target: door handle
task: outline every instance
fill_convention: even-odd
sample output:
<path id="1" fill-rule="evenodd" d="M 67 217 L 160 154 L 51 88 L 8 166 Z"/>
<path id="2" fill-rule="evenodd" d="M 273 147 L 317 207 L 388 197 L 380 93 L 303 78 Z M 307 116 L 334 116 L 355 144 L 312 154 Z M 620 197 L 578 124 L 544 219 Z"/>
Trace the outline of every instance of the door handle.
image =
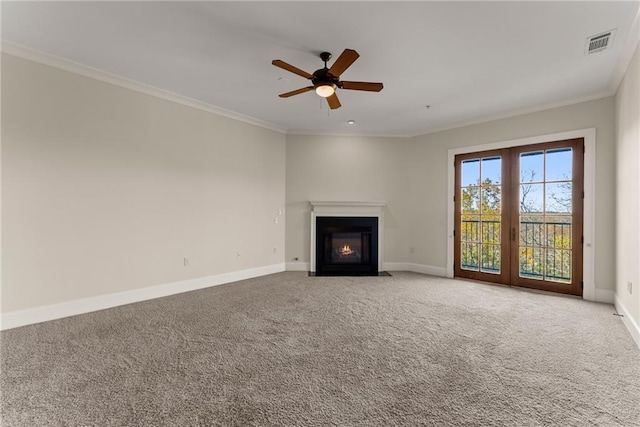
<path id="1" fill-rule="evenodd" d="M 516 240 L 516 229 L 517 228 L 513 227 L 511 229 L 511 240 L 514 241 Z"/>

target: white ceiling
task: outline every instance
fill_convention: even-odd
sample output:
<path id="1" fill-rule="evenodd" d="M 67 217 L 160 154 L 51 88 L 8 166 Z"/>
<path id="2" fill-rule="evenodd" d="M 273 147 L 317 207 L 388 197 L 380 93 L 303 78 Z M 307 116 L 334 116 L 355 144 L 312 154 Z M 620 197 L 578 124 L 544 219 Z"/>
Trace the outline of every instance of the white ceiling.
<path id="1" fill-rule="evenodd" d="M 473 2 L 269 2 L 2 2 L 2 39 L 7 41 L 172 92 L 269 123 L 293 133 L 393 135 L 416 135 L 434 130 L 613 94 L 625 65 L 624 50 L 640 4 L 636 1 Z M 342 108 L 329 111 L 324 101 L 311 91 L 285 100 L 276 95 L 308 85 L 308 80 L 270 65 L 273 59 L 281 59 L 310 73 L 324 65 L 317 55 L 322 51 L 332 52 L 335 60 L 345 47 L 357 50 L 361 57 L 341 76 L 344 80 L 384 82 L 384 89 L 379 93 L 338 90 Z M 586 38 L 616 28 L 612 47 L 597 54 L 585 55 Z M 349 118 L 357 124 L 347 125 Z"/>

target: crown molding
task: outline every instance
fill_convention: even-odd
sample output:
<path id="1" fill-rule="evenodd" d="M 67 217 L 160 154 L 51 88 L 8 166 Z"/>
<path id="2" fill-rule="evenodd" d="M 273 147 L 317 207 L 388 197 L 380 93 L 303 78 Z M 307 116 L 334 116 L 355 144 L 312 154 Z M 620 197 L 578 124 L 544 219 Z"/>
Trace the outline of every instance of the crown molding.
<path id="1" fill-rule="evenodd" d="M 317 132 L 287 129 L 286 135 L 312 136 L 353 137 L 388 138 L 408 139 L 415 138 L 431 134 L 490 122 L 524 115 L 578 104 L 605 98 L 616 95 L 616 91 L 607 89 L 591 95 L 530 107 L 528 107 L 469 120 L 456 121 L 445 125 L 427 128 L 417 132 L 408 134 L 377 134 L 337 133 Z"/>
<path id="2" fill-rule="evenodd" d="M 312 136 L 319 136 L 342 137 L 354 137 L 377 138 L 409 138 L 416 135 L 408 134 L 382 134 L 354 133 L 330 132 L 316 131 L 298 130 L 294 129 L 290 129 L 285 132 L 289 135 Z"/>
<path id="3" fill-rule="evenodd" d="M 313 210 L 316 210 L 316 208 L 321 208 L 338 209 L 346 207 L 367 208 L 373 208 L 379 210 L 388 205 L 386 201 L 311 201 L 309 202 L 312 206 Z"/>
<path id="4" fill-rule="evenodd" d="M 412 139 L 418 137 L 449 130 L 457 129 L 473 125 L 477 125 L 494 121 L 520 116 L 573 105 L 605 98 L 615 95 L 615 91 L 605 90 L 595 94 L 563 101 L 514 110 L 504 113 L 484 117 L 473 120 L 461 121 L 456 122 L 446 125 L 430 128 L 418 133 L 411 135 Z"/>
<path id="5" fill-rule="evenodd" d="M 200 110 L 246 123 L 285 134 L 287 129 L 281 126 L 235 112 L 191 98 L 120 76 L 95 68 L 72 61 L 18 44 L 2 40 L 0 51 L 7 54 L 86 77 L 159 98 Z"/>
<path id="6" fill-rule="evenodd" d="M 608 88 L 611 92 L 616 93 L 620 84 L 624 77 L 634 55 L 637 47 L 640 43 L 640 0 L 638 0 L 638 9 L 635 17 L 623 46 L 622 46 L 617 60 L 612 73 Z"/>

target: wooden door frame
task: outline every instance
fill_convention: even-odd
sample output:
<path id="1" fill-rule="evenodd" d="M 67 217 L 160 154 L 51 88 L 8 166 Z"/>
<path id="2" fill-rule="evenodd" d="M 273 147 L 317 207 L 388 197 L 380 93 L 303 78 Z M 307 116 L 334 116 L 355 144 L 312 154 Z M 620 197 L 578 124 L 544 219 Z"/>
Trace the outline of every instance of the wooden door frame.
<path id="1" fill-rule="evenodd" d="M 454 213 L 455 205 L 453 197 L 455 193 L 455 180 L 454 163 L 456 155 L 540 143 L 551 141 L 579 138 L 584 138 L 585 149 L 584 158 L 584 186 L 585 196 L 583 200 L 584 221 L 583 226 L 584 243 L 583 248 L 583 299 L 594 301 L 610 302 L 602 292 L 596 294 L 595 279 L 595 254 L 594 247 L 596 214 L 595 209 L 596 188 L 595 183 L 596 149 L 596 128 L 586 128 L 577 130 L 488 143 L 464 147 L 449 149 L 447 153 L 447 195 L 448 199 L 447 208 L 447 224 L 445 238 L 447 242 L 447 262 L 442 274 L 450 278 L 454 277 Z"/>
<path id="2" fill-rule="evenodd" d="M 583 229 L 584 210 L 583 205 L 584 183 L 584 138 L 572 138 L 574 139 L 552 141 L 545 143 L 514 147 L 511 156 L 510 163 L 512 167 L 509 181 L 513 183 L 520 182 L 519 160 L 521 150 L 534 151 L 544 151 L 556 148 L 572 147 L 572 211 L 580 213 L 572 216 L 572 252 L 573 256 L 571 268 L 572 286 L 564 286 L 560 284 L 550 283 L 520 276 L 519 268 L 512 268 L 510 280 L 511 286 L 523 286 L 529 288 L 579 296 L 583 295 Z M 511 222 L 510 226 L 517 243 L 520 235 L 519 220 L 520 209 L 519 205 L 520 197 L 513 197 L 509 208 L 511 212 Z M 513 250 L 510 265 L 519 266 L 519 255 L 517 250 Z"/>
<path id="3" fill-rule="evenodd" d="M 454 267 L 454 276 L 496 283 L 506 283 L 510 278 L 508 251 L 503 250 L 509 247 L 509 234 L 506 229 L 502 226 L 500 237 L 501 245 L 501 263 L 500 274 L 484 273 L 480 271 L 463 270 L 461 265 L 457 264 Z M 501 195 L 505 194 L 511 190 L 510 180 L 505 180 L 504 177 L 509 177 L 508 162 L 504 160 L 509 154 L 509 148 L 499 149 L 473 153 L 469 153 L 457 155 L 454 159 L 456 163 L 471 159 L 479 159 L 493 157 L 499 157 L 502 159 L 501 164 Z M 455 185 L 456 193 L 454 197 L 455 206 L 454 211 L 455 218 L 459 218 L 461 213 L 462 197 L 457 197 L 457 190 L 461 184 L 462 167 L 455 167 Z M 460 259 L 460 252 L 462 232 L 459 227 L 460 223 L 457 220 L 454 226 L 454 259 Z M 502 202 L 502 196 L 501 197 L 501 225 L 510 224 L 510 219 L 511 209 Z"/>

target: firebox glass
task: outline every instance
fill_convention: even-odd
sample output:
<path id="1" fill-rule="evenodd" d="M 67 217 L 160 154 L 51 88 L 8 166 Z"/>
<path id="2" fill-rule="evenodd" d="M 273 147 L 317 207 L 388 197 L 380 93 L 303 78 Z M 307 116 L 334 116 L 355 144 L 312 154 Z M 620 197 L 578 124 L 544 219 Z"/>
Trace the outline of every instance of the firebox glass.
<path id="1" fill-rule="evenodd" d="M 362 233 L 332 233 L 331 256 L 332 263 L 360 263 L 362 260 Z"/>

